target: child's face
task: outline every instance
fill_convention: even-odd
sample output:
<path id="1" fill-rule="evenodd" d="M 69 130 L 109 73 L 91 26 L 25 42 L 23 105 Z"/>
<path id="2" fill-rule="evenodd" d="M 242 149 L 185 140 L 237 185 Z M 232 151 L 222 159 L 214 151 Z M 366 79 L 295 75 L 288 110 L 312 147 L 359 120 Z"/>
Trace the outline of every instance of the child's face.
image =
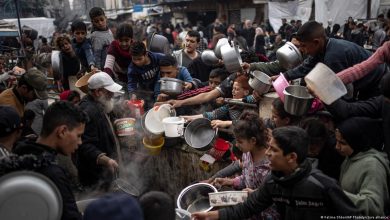
<path id="1" fill-rule="evenodd" d="M 132 56 L 132 62 L 137 66 L 143 66 L 147 64 L 147 55 L 142 55 L 140 56 Z"/>
<path id="2" fill-rule="evenodd" d="M 172 78 L 176 78 L 178 73 L 178 68 L 174 66 L 160 66 L 160 75 L 163 79 L 163 77 Z"/>
<path id="3" fill-rule="evenodd" d="M 274 122 L 276 127 L 280 127 L 287 126 L 288 124 L 288 120 L 289 119 L 285 118 L 284 119 L 280 117 L 276 109 L 272 107 L 271 109 L 272 115 L 271 117 L 273 122 Z"/>
<path id="4" fill-rule="evenodd" d="M 339 154 L 343 156 L 348 156 L 352 154 L 353 153 L 353 149 L 352 148 L 343 137 L 339 130 L 336 130 L 335 134 L 336 138 L 336 147 L 335 147 Z"/>
<path id="5" fill-rule="evenodd" d="M 105 30 L 107 27 L 107 20 L 105 16 L 103 15 L 99 15 L 101 16 L 98 16 L 92 19 L 92 23 L 94 27 L 100 30 Z"/>
<path id="6" fill-rule="evenodd" d="M 209 81 L 209 88 L 210 86 L 213 90 L 214 89 L 218 86 L 220 85 L 221 81 L 220 77 L 215 77 L 211 78 L 210 76 Z"/>
<path id="7" fill-rule="evenodd" d="M 238 137 L 236 137 L 236 146 L 244 153 L 251 151 L 255 146 L 256 142 L 255 138 L 246 139 Z"/>
<path id="8" fill-rule="evenodd" d="M 86 37 L 87 34 L 85 30 L 75 30 L 73 33 L 73 35 L 77 43 L 82 43 Z"/>
<path id="9" fill-rule="evenodd" d="M 132 40 L 132 38 L 128 37 L 121 37 L 119 40 L 120 48 L 123 50 L 129 50 Z"/>
<path id="10" fill-rule="evenodd" d="M 60 47 L 61 51 L 65 53 L 71 53 L 73 50 L 72 46 L 70 42 L 66 40 L 64 40 L 62 45 Z"/>
<path id="11" fill-rule="evenodd" d="M 232 93 L 234 99 L 239 99 L 243 98 L 250 93 L 249 92 L 249 91 L 242 88 L 241 84 L 237 83 L 239 82 L 234 82 L 233 86 Z"/>

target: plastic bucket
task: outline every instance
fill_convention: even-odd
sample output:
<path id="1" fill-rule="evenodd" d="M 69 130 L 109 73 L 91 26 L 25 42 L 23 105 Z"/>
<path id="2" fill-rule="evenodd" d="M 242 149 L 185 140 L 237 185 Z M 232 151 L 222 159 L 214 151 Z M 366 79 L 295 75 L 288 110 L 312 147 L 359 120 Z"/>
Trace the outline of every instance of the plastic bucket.
<path id="1" fill-rule="evenodd" d="M 224 154 L 225 154 L 228 149 L 229 151 L 230 146 L 229 142 L 221 138 L 217 138 L 212 149 L 210 149 L 209 154 L 217 160 L 221 159 Z"/>
<path id="2" fill-rule="evenodd" d="M 184 125 L 185 122 L 184 118 L 178 117 L 167 117 L 162 120 L 166 137 L 179 137 L 183 135 Z"/>
<path id="3" fill-rule="evenodd" d="M 343 83 L 331 69 L 322 63 L 318 63 L 304 78 L 307 85 L 318 97 L 322 101 L 328 105 L 332 104 L 335 101 L 346 94 L 347 94 L 347 89 Z"/>
<path id="4" fill-rule="evenodd" d="M 272 83 L 274 88 L 280 99 L 284 102 L 284 94 L 283 92 L 286 87 L 289 86 L 289 82 L 286 79 L 283 74 L 280 74 L 278 78 Z"/>
<path id="5" fill-rule="evenodd" d="M 130 136 L 135 134 L 135 124 L 136 120 L 133 118 L 122 118 L 114 121 L 114 123 L 116 130 L 116 134 L 119 136 Z"/>
<path id="6" fill-rule="evenodd" d="M 151 138 L 144 137 L 143 140 L 143 144 L 144 146 L 147 150 L 149 154 L 149 155 L 156 156 L 154 155 L 159 155 L 161 151 L 162 146 L 163 146 L 165 141 L 163 137 L 161 137 L 154 139 L 149 139 Z"/>

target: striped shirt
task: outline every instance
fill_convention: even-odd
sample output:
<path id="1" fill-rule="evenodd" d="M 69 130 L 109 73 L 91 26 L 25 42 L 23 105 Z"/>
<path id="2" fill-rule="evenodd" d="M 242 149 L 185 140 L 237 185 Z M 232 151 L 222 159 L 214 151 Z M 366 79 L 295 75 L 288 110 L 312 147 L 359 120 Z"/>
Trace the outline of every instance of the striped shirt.
<path id="1" fill-rule="evenodd" d="M 382 45 L 382 46 L 377 49 L 375 53 L 366 60 L 360 63 L 346 69 L 338 73 L 337 74 L 337 75 L 342 81 L 345 84 L 351 83 L 362 78 L 368 74 L 375 69 L 375 68 L 384 63 L 389 63 L 390 65 L 390 41 L 386 42 Z"/>

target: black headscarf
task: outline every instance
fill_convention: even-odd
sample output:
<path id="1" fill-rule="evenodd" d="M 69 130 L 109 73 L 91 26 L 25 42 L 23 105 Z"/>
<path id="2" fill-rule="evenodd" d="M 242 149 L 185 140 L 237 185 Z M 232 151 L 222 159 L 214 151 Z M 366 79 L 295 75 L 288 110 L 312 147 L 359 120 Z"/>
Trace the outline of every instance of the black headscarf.
<path id="1" fill-rule="evenodd" d="M 356 153 L 368 150 L 371 148 L 382 149 L 384 138 L 382 123 L 382 119 L 373 119 L 365 117 L 354 117 L 346 120 L 339 124 L 338 129 L 343 137 L 346 141 L 351 147 L 354 151 Z"/>

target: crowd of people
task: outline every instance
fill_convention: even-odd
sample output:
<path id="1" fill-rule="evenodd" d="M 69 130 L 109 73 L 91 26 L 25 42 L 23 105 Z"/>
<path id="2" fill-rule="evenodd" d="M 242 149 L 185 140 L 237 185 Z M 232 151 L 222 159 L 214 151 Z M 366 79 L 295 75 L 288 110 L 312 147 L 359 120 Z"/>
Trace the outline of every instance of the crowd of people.
<path id="1" fill-rule="evenodd" d="M 210 119 L 213 129 L 222 129 L 218 136 L 230 142 L 239 159 L 202 182 L 248 191 L 249 196 L 244 203 L 207 212 L 192 213 L 193 219 L 318 219 L 325 216 L 390 216 L 390 136 L 390 76 L 387 65 L 390 61 L 390 44 L 387 40 L 390 14 L 377 16 L 379 25 L 373 30 L 349 18 L 341 34 L 339 24 L 324 26 L 316 21 L 305 22 L 282 19 L 282 25 L 276 34 L 268 21 L 258 25 L 247 19 L 240 25 L 226 25 L 218 19 L 206 27 L 200 24 L 194 27 L 189 25 L 151 24 L 146 26 L 141 22 L 126 22 L 110 28 L 103 9 L 94 6 L 89 13 L 92 30 L 81 20 L 73 21 L 68 33 L 53 35 L 52 47 L 44 37 L 30 66 L 16 67 L 9 71 L 4 68 L 5 58 L 0 56 L 0 82 L 3 86 L 0 95 L 0 176 L 19 170 L 31 170 L 47 176 L 59 188 L 63 204 L 62 219 L 175 219 L 173 196 L 162 192 L 146 192 L 137 199 L 125 194 L 109 194 L 90 204 L 82 216 L 76 205 L 75 193 L 95 190 L 106 193 L 110 191 L 121 165 L 120 145 L 112 122 L 119 117 L 128 117 L 132 112 L 124 111 L 122 103 L 115 102 L 120 96 L 126 100 L 143 100 L 145 110 L 164 103 L 172 105 L 179 116 L 191 121 L 200 118 Z M 251 89 L 249 72 L 259 70 L 275 80 L 281 73 L 289 82 L 305 77 L 321 61 L 337 74 L 348 90 L 348 94 L 328 105 L 324 104 L 313 112 L 298 116 L 287 112 L 281 99 L 276 97 L 271 106 L 272 116 L 267 118 L 258 113 L 264 96 Z M 202 59 L 202 52 L 207 49 L 214 49 L 221 38 L 239 46 L 243 70 L 229 73 L 221 59 L 214 65 L 206 65 Z M 294 43 L 305 60 L 293 68 L 287 69 L 276 58 L 276 51 L 287 41 Z M 183 81 L 184 92 L 176 96 L 164 93 L 160 88 L 161 78 L 171 78 Z M 173 53 L 150 51 L 148 43 L 155 33 L 165 36 Z M 86 95 L 74 87 L 74 81 L 84 76 L 89 75 Z M 60 67 L 55 67 L 51 61 L 53 48 L 59 51 Z M 252 108 L 227 103 L 227 98 L 256 106 Z M 52 105 L 48 102 L 50 90 L 59 93 L 57 100 Z M 374 53 L 362 47 L 372 41 Z"/>

